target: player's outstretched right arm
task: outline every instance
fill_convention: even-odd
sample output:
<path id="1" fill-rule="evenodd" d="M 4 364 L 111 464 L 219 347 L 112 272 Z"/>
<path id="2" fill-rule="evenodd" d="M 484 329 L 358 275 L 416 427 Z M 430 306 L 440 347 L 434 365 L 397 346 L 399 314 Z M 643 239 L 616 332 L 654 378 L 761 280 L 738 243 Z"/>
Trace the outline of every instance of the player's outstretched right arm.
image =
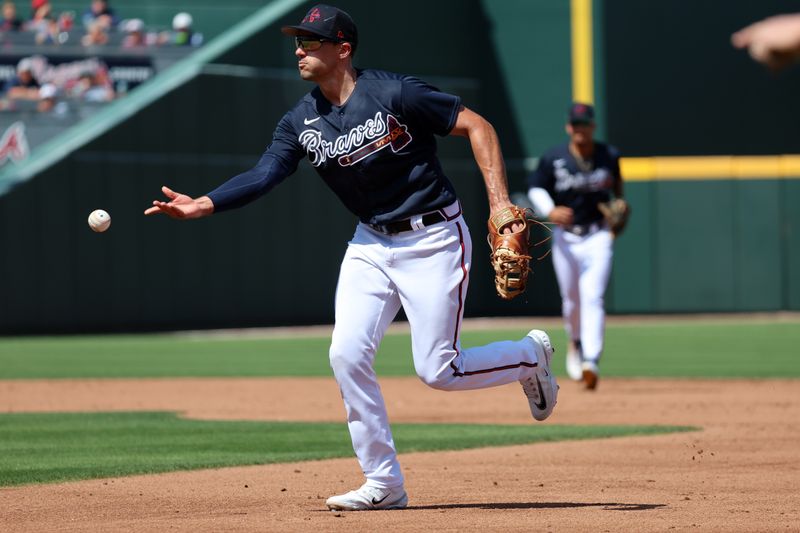
<path id="1" fill-rule="evenodd" d="M 184 194 L 178 193 L 165 186 L 162 186 L 162 191 L 169 200 L 165 202 L 157 200 L 153 200 L 153 206 L 145 210 L 144 215 L 150 215 L 162 213 L 176 219 L 190 219 L 199 218 L 210 215 L 214 212 L 214 204 L 208 196 L 204 196 L 194 199 Z"/>
<path id="2" fill-rule="evenodd" d="M 199 218 L 227 210 L 241 207 L 264 195 L 296 169 L 296 161 L 293 168 L 288 167 L 272 154 L 266 152 L 255 167 L 230 179 L 206 195 L 196 198 L 183 194 L 175 192 L 165 186 L 161 190 L 170 201 L 153 201 L 153 206 L 144 211 L 145 215 L 163 213 L 175 219 L 188 219 Z"/>

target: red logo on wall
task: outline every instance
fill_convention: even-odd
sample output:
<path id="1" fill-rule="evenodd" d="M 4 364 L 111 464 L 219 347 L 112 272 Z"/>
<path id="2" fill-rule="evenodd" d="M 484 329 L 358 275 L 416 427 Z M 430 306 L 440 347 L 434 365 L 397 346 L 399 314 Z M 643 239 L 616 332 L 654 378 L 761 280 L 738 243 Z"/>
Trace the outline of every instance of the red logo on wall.
<path id="1" fill-rule="evenodd" d="M 0 138 L 0 166 L 4 165 L 8 159 L 17 164 L 27 158 L 29 152 L 27 140 L 24 131 L 24 124 L 21 122 L 16 122 L 5 131 Z"/>

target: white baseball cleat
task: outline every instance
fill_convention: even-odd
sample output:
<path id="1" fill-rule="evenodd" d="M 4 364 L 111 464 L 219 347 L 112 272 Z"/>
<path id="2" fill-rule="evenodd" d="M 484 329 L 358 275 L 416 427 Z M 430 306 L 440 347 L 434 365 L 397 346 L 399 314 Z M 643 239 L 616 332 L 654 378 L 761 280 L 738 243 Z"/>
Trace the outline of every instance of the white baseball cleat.
<path id="1" fill-rule="evenodd" d="M 596 362 L 590 361 L 584 361 L 582 364 L 582 378 L 586 389 L 593 390 L 597 387 L 599 376 L 599 368 Z"/>
<path id="2" fill-rule="evenodd" d="M 575 381 L 582 381 L 583 377 L 582 362 L 581 352 L 576 350 L 567 352 L 566 359 L 566 368 L 568 376 Z"/>
<path id="3" fill-rule="evenodd" d="M 556 404 L 559 387 L 550 366 L 554 350 L 547 334 L 540 330 L 532 330 L 527 335 L 535 344 L 538 363 L 533 375 L 519 381 L 528 399 L 531 412 L 534 419 L 542 421 L 550 416 Z"/>
<path id="4" fill-rule="evenodd" d="M 355 511 L 366 510 L 398 509 L 407 507 L 408 497 L 402 486 L 388 489 L 372 487 L 365 484 L 356 490 L 340 495 L 331 496 L 326 502 L 327 507 L 331 510 Z"/>

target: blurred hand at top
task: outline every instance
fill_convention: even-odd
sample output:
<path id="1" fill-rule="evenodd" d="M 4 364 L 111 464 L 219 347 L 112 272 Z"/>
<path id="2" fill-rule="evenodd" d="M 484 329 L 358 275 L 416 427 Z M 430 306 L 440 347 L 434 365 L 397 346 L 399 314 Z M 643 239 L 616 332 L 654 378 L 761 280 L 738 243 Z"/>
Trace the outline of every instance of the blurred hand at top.
<path id="1" fill-rule="evenodd" d="M 774 70 L 780 70 L 800 59 L 800 13 L 773 16 L 754 23 L 734 33 L 731 37 L 732 44 L 738 49 L 747 49 L 751 57 L 755 60 Z"/>

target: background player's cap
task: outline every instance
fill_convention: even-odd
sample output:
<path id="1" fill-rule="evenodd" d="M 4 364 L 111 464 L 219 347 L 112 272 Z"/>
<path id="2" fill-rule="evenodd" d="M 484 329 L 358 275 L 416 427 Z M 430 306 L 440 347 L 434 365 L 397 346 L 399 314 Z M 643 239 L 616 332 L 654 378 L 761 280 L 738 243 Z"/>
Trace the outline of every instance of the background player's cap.
<path id="1" fill-rule="evenodd" d="M 569 110 L 569 122 L 577 124 L 590 124 L 594 122 L 594 107 L 588 104 L 576 102 L 572 104 Z"/>
<path id="2" fill-rule="evenodd" d="M 295 36 L 310 33 L 337 42 L 349 42 L 355 48 L 358 41 L 358 35 L 356 26 L 349 14 L 335 7 L 324 4 L 317 4 L 309 10 L 299 25 L 291 26 L 285 26 L 281 28 L 283 34 Z"/>

